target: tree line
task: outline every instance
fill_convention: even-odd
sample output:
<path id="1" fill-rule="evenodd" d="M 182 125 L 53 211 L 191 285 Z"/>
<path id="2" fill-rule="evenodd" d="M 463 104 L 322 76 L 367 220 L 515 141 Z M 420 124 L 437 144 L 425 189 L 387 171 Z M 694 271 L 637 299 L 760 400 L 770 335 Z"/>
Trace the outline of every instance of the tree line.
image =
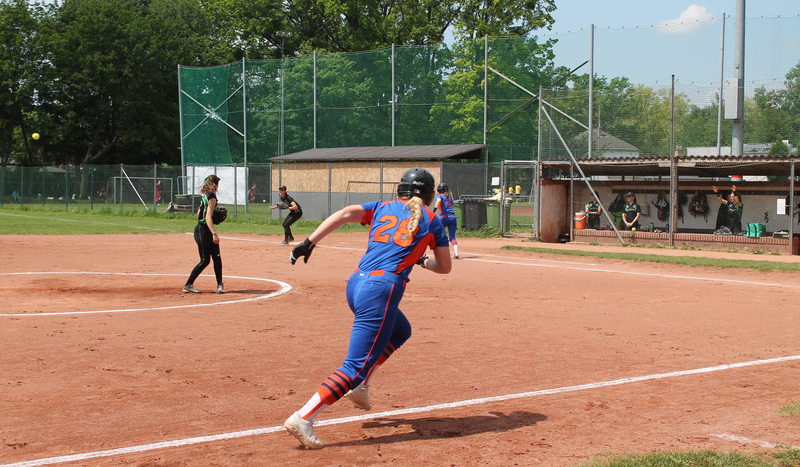
<path id="1" fill-rule="evenodd" d="M 436 48 L 407 56 L 408 64 L 431 72 L 409 81 L 397 93 L 410 101 L 429 104 L 404 108 L 397 125 L 404 123 L 427 144 L 450 142 L 481 142 L 483 59 L 478 47 L 484 35 L 513 38 L 492 40 L 492 59 L 510 65 L 503 71 L 530 90 L 553 86 L 568 70 L 553 65 L 553 41 L 537 41 L 535 33 L 552 27 L 556 0 L 509 0 L 499 9 L 482 0 L 379 0 L 371 2 L 352 0 L 71 0 L 52 1 L 0 0 L 0 82 L 4 91 L 0 97 L 0 165 L 81 164 L 177 164 L 180 160 L 177 66 L 211 66 L 242 61 L 303 57 L 312 53 L 349 52 L 380 49 L 394 44 L 407 47 L 441 43 L 452 33 L 455 43 L 444 52 Z M 670 99 L 668 93 L 632 83 L 625 77 L 595 78 L 595 119 L 604 131 L 623 137 L 649 155 L 668 154 Z M 786 77 L 785 91 L 759 90 L 746 104 L 746 141 L 800 143 L 800 63 Z M 676 145 L 709 146 L 716 144 L 716 105 L 696 106 L 680 94 L 676 99 Z M 527 146 L 536 146 L 536 112 L 526 111 L 492 131 L 489 142 L 500 147 L 519 144 L 519 132 L 525 129 Z M 387 102 L 385 83 L 361 79 L 343 60 L 332 56 L 330 61 L 342 61 L 331 72 L 358 84 L 364 100 Z M 307 145 L 307 116 L 292 121 L 291 116 L 282 124 L 304 138 L 286 142 L 284 152 Z M 347 144 L 346 125 L 337 120 L 321 121 L 329 145 Z M 496 121 L 520 107 L 520 97 L 492 100 L 491 116 Z M 588 88 L 588 75 L 578 73 L 555 85 L 562 92 L 579 92 Z M 564 102 L 565 111 L 586 122 L 587 106 L 578 99 Z M 351 90 L 327 89 L 321 100 L 347 99 Z M 414 131 L 413 121 L 443 121 L 439 129 Z M 263 146 L 268 154 L 276 154 L 273 138 Z M 275 124 L 274 114 L 252 117 Z M 730 128 L 725 128 L 723 145 L 730 140 Z M 386 131 L 379 128 L 364 128 L 369 132 Z M 429 105 L 443 100 L 451 105 Z M 490 76 L 490 87 L 499 80 Z M 302 109 L 303 103 L 287 106 Z"/>

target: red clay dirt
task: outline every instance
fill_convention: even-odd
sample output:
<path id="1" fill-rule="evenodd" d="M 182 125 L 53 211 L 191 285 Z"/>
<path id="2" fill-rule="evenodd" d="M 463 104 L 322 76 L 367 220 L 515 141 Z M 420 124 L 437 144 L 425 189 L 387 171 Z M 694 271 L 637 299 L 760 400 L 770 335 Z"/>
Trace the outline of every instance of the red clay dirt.
<path id="1" fill-rule="evenodd" d="M 344 299 L 344 284 L 366 245 L 365 233 L 332 234 L 315 250 L 309 263 L 291 266 L 278 237 L 223 234 L 221 246 L 228 294 L 216 296 L 211 266 L 195 284 L 207 294 L 187 295 L 179 290 L 197 260 L 195 242 L 186 234 L 67 236 L 4 236 L 0 260 L 0 315 L 0 336 L 0 464 L 76 454 L 73 465 L 553 465 L 571 465 L 602 453 L 682 450 L 762 451 L 756 440 L 800 447 L 800 419 L 779 415 L 775 409 L 800 399 L 797 382 L 798 359 L 695 374 L 670 373 L 800 354 L 800 274 L 688 267 L 503 251 L 505 243 L 552 247 L 513 239 L 461 239 L 462 258 L 447 277 L 415 270 L 401 306 L 414 327 L 414 336 L 381 368 L 372 385 L 373 413 L 421 407 L 421 411 L 316 427 L 316 432 L 328 445 L 318 452 L 301 449 L 295 439 L 277 428 L 340 363 L 346 348 L 352 318 Z M 323 413 L 321 421 L 366 414 L 343 399 Z M 154 449 L 144 445 L 237 432 L 235 438 Z M 280 284 L 246 278 L 266 278 L 291 284 L 290 292 L 270 298 L 202 307 L 149 309 L 253 299 L 279 291 Z M 126 453 L 101 458 L 83 457 L 86 453 L 128 447 Z M 153 275 L 62 274 L 56 272 L 148 273 Z M 654 379 L 623 383 L 620 378 L 661 375 Z M 664 254 L 673 250 L 626 249 L 631 252 Z M 429 406 L 460 401 L 475 403 L 435 408 Z M 742 436 L 744 441 L 726 441 L 719 434 Z M 479 402 L 474 399 L 534 393 Z M 258 435 L 239 432 L 274 428 Z M 768 260 L 772 257 L 740 256 L 744 259 Z M 583 386 L 612 380 L 620 384 Z M 534 392 L 560 388 L 549 395 Z"/>

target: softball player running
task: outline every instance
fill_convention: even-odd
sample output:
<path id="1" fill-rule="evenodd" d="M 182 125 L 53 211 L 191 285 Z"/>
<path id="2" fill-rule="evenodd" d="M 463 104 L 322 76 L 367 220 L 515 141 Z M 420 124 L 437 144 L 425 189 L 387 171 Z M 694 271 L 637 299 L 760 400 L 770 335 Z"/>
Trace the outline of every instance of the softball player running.
<path id="1" fill-rule="evenodd" d="M 209 175 L 201 188 L 202 201 L 197 213 L 198 221 L 194 231 L 194 239 L 198 246 L 200 261 L 193 269 L 183 288 L 184 293 L 201 293 L 192 284 L 212 260 L 217 283 L 216 294 L 224 293 L 222 278 L 222 264 L 219 246 L 219 237 L 215 229 L 212 218 L 217 202 L 216 194 L 220 178 L 215 175 Z"/>
<path id="2" fill-rule="evenodd" d="M 411 335 L 411 326 L 399 307 L 409 275 L 415 264 L 439 274 L 447 274 L 452 269 L 448 241 L 440 220 L 427 206 L 434 200 L 434 177 L 424 169 L 410 169 L 403 174 L 397 189 L 398 198 L 393 201 L 376 201 L 358 205 L 350 205 L 331 215 L 303 242 L 294 247 L 290 256 L 292 265 L 301 257 L 307 262 L 316 244 L 344 223 L 359 222 L 370 227 L 367 249 L 358 266 L 347 282 L 346 293 L 348 304 L 355 316 L 351 331 L 349 347 L 344 363 L 324 380 L 306 404 L 285 421 L 284 427 L 308 449 L 320 449 L 324 443 L 315 436 L 313 428 L 314 419 L 325 409 L 345 395 L 358 407 L 368 411 L 371 407 L 368 394 L 369 381 L 377 367 L 384 363 Z M 424 253 L 430 247 L 435 256 L 429 259 Z"/>
<path id="3" fill-rule="evenodd" d="M 440 183 L 437 187 L 437 193 L 435 201 L 434 211 L 438 213 L 441 219 L 443 225 L 447 228 L 450 242 L 453 247 L 455 260 L 459 258 L 458 245 L 456 237 L 457 221 L 453 207 L 453 199 L 449 191 L 448 185 L 444 183 Z"/>

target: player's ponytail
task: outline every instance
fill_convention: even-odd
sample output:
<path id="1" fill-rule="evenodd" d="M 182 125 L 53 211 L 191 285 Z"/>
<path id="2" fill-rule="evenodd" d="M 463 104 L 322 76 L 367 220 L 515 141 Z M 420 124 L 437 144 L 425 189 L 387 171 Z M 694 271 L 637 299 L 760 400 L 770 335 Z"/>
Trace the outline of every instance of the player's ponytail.
<path id="1" fill-rule="evenodd" d="M 210 175 L 205 178 L 203 186 L 200 188 L 200 192 L 204 194 L 213 193 L 211 192 L 216 192 L 217 186 L 220 180 L 218 176 L 214 175 Z"/>
<path id="2" fill-rule="evenodd" d="M 409 218 L 409 222 L 407 225 L 408 231 L 413 233 L 417 229 L 420 220 L 422 216 L 422 207 L 424 202 L 419 196 L 413 196 L 409 198 L 406 204 L 411 214 Z"/>

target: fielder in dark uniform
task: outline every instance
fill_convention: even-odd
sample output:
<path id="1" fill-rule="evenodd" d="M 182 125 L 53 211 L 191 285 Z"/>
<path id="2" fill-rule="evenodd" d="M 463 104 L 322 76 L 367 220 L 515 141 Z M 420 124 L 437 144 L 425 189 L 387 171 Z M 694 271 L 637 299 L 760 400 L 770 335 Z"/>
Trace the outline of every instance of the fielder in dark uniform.
<path id="1" fill-rule="evenodd" d="M 224 293 L 222 278 L 222 264 L 219 246 L 219 237 L 215 229 L 212 218 L 217 202 L 216 194 L 220 178 L 215 175 L 209 175 L 201 188 L 202 201 L 197 213 L 198 221 L 194 231 L 194 239 L 198 246 L 200 261 L 193 269 L 183 288 L 183 292 L 190 293 L 201 293 L 192 284 L 212 260 L 217 283 L 216 294 Z"/>
<path id="2" fill-rule="evenodd" d="M 290 226 L 302 217 L 302 207 L 289 195 L 288 195 L 286 186 L 279 186 L 280 202 L 275 206 L 271 206 L 270 209 L 288 209 L 289 213 L 282 224 L 284 229 L 285 237 L 284 241 L 280 244 L 287 245 L 294 240 Z"/>

